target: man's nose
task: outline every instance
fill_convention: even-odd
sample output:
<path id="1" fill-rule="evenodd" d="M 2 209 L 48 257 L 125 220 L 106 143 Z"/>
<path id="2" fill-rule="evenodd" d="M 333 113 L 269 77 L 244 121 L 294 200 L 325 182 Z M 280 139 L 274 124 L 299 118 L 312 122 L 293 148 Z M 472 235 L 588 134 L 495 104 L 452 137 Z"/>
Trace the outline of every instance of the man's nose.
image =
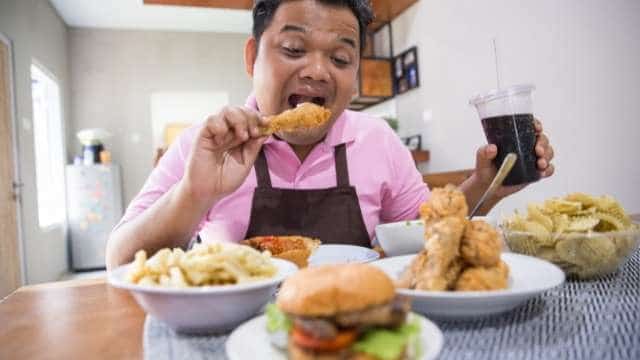
<path id="1" fill-rule="evenodd" d="M 329 67 L 330 65 L 327 58 L 322 54 L 316 53 L 314 54 L 310 54 L 307 58 L 308 60 L 300 74 L 302 78 L 317 81 L 328 82 L 330 78 Z"/>

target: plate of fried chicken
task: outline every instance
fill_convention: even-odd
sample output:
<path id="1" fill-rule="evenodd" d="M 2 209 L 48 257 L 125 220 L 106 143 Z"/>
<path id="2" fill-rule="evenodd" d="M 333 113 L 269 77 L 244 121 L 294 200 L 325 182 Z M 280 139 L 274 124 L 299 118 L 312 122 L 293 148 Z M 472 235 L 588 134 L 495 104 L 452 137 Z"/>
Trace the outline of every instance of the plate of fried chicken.
<path id="1" fill-rule="evenodd" d="M 420 216 L 424 224 L 424 247 L 416 254 L 387 258 L 373 263 L 395 279 L 399 293 L 412 298 L 413 310 L 436 318 L 466 318 L 490 315 L 510 310 L 542 292 L 560 285 L 564 282 L 565 276 L 561 269 L 551 263 L 537 258 L 511 253 L 501 253 L 502 243 L 498 230 L 484 220 L 467 220 L 468 207 L 463 193 L 453 186 L 449 186 L 434 189 L 429 200 L 421 206 Z"/>

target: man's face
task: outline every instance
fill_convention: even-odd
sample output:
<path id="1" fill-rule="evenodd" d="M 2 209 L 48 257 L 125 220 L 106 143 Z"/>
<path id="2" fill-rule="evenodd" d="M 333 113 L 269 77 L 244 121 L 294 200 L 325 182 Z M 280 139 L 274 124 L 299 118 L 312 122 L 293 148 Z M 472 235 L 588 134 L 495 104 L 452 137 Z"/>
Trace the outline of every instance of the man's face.
<path id="1" fill-rule="evenodd" d="M 313 102 L 332 110 L 332 120 L 320 128 L 276 134 L 282 139 L 294 145 L 311 145 L 321 141 L 335 121 L 340 116 L 352 99 L 355 89 L 359 64 L 359 29 L 357 19 L 348 7 L 329 6 L 313 0 L 284 1 L 277 10 L 270 24 L 262 35 L 252 71 L 253 85 L 259 108 L 263 115 L 273 115 L 294 107 L 301 102 Z"/>

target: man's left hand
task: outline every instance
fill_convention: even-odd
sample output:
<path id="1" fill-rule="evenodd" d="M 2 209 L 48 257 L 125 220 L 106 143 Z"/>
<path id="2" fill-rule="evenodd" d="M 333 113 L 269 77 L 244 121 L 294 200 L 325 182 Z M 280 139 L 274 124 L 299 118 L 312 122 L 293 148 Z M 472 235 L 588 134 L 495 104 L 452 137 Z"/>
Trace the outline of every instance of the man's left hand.
<path id="1" fill-rule="evenodd" d="M 542 122 L 535 118 L 534 123 L 537 139 L 535 147 L 535 151 L 537 156 L 537 166 L 542 178 L 550 177 L 554 172 L 555 168 L 551 161 L 554 156 L 554 151 L 547 136 L 543 132 Z M 497 157 L 497 146 L 493 144 L 488 144 L 478 149 L 476 159 L 476 167 L 474 175 L 477 181 L 488 186 L 495 176 L 497 169 L 492 162 Z M 498 200 L 519 191 L 528 185 L 526 184 L 511 186 L 500 186 L 494 195 Z"/>

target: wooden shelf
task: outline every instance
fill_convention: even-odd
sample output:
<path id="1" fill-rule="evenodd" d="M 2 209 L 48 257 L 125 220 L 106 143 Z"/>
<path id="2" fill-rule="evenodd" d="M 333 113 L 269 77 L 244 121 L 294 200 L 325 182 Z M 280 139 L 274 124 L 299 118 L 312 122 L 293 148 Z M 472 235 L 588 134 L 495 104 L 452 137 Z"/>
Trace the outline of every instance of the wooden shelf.
<path id="1" fill-rule="evenodd" d="M 408 8 L 417 2 L 419 0 L 373 0 L 371 1 L 375 17 L 374 22 L 370 25 L 369 30 L 373 32 L 378 30 L 387 23 L 393 20 Z"/>
<path id="2" fill-rule="evenodd" d="M 415 162 L 418 163 L 428 162 L 430 159 L 430 152 L 425 150 L 412 150 L 411 153 Z"/>
<path id="3" fill-rule="evenodd" d="M 419 0 L 371 0 L 373 11 L 375 15 L 375 19 L 368 29 L 373 32 L 378 30 L 387 23 L 395 18 L 412 5 Z M 251 10 L 253 6 L 253 0 L 143 0 L 143 3 L 149 5 L 189 6 L 194 7 L 204 7 L 234 9 Z"/>
<path id="4" fill-rule="evenodd" d="M 251 10 L 253 5 L 253 0 L 144 0 L 143 3 L 147 5 L 159 5 L 182 6 L 202 7 L 221 8 L 230 9 Z"/>

